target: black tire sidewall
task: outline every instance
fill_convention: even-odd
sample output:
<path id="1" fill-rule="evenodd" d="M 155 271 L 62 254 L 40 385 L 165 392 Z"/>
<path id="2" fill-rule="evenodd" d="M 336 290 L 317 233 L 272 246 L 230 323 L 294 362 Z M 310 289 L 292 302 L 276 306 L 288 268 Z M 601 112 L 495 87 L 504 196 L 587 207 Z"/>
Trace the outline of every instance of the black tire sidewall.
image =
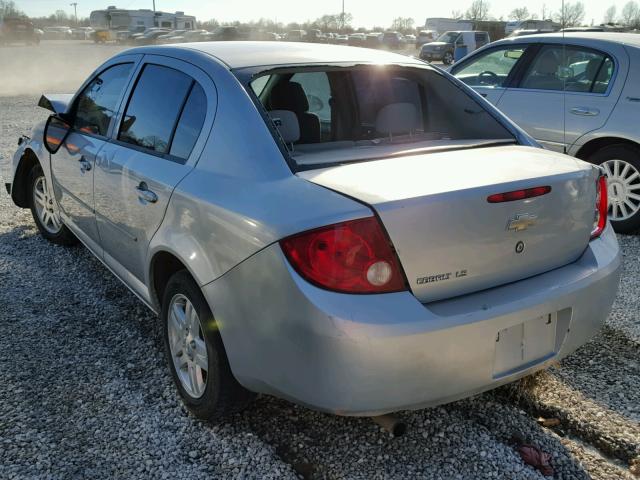
<path id="1" fill-rule="evenodd" d="M 209 420 L 221 416 L 221 399 L 223 391 L 229 379 L 230 372 L 226 358 L 226 354 L 211 311 L 198 285 L 186 271 L 182 271 L 173 275 L 167 285 L 163 298 L 161 316 L 166 359 L 175 384 L 187 408 L 197 417 Z M 201 324 L 207 350 L 208 362 L 207 382 L 204 393 L 200 398 L 195 398 L 188 394 L 182 385 L 176 371 L 169 344 L 168 330 L 169 308 L 171 300 L 176 294 L 181 294 L 187 297 L 197 311 Z"/>
<path id="2" fill-rule="evenodd" d="M 629 163 L 640 172 L 640 149 L 631 145 L 617 144 L 605 147 L 593 153 L 588 159 L 589 162 L 598 165 L 600 165 L 609 160 L 617 159 Z M 621 221 L 614 221 L 610 219 L 611 225 L 617 233 L 622 233 L 626 234 L 633 233 L 640 230 L 640 212 L 639 212 L 629 219 Z"/>
<path id="3" fill-rule="evenodd" d="M 41 235 L 50 242 L 62 245 L 70 246 L 77 243 L 77 239 L 65 225 L 62 225 L 61 229 L 55 234 L 50 232 L 43 226 L 35 208 L 33 195 L 35 183 L 39 177 L 45 175 L 42 168 L 38 163 L 32 167 L 29 173 L 28 184 L 29 206 L 35 223 Z"/>

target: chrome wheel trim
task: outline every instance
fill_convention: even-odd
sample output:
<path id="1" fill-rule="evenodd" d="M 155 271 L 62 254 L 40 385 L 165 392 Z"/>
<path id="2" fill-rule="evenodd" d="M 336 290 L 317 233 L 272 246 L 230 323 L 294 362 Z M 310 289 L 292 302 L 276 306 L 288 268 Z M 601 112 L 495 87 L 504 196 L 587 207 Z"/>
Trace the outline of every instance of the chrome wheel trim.
<path id="1" fill-rule="evenodd" d="M 188 298 L 181 294 L 177 294 L 170 300 L 167 323 L 169 347 L 176 373 L 183 388 L 192 398 L 200 398 L 205 392 L 208 376 L 208 356 L 202 328 L 197 312 Z"/>
<path id="2" fill-rule="evenodd" d="M 609 209 L 609 218 L 614 221 L 622 221 L 630 219 L 640 211 L 640 172 L 631 164 L 623 160 L 615 159 L 605 161 L 602 165 L 607 174 Z"/>
<path id="3" fill-rule="evenodd" d="M 48 184 L 45 176 L 41 175 L 35 179 L 32 193 L 33 197 L 33 203 L 39 220 L 43 228 L 49 233 L 54 235 L 59 233 L 62 227 L 62 222 L 58 210 L 57 205 L 49 191 Z"/>

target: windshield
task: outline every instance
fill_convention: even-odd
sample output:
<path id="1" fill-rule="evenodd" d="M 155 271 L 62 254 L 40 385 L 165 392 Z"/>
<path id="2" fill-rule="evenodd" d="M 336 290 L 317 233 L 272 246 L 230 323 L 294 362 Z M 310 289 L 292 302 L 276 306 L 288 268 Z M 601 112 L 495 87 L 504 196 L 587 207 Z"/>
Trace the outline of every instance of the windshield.
<path id="1" fill-rule="evenodd" d="M 258 75 L 249 83 L 251 92 L 257 97 L 276 127 L 292 158 L 299 164 L 360 160 L 395 154 L 404 150 L 438 148 L 459 144 L 500 140 L 513 142 L 515 137 L 471 97 L 444 76 L 430 68 L 360 66 L 345 68 L 334 67 L 324 70 L 299 68 L 278 70 L 269 74 Z"/>
<path id="2" fill-rule="evenodd" d="M 437 39 L 438 42 L 453 43 L 454 43 L 457 38 L 460 34 L 457 32 L 446 32 Z"/>

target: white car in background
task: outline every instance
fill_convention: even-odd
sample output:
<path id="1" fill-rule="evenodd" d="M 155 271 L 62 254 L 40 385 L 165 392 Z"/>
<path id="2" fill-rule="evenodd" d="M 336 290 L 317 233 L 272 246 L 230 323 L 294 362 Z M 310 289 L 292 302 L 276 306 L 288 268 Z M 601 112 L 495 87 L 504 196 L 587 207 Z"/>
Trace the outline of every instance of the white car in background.
<path id="1" fill-rule="evenodd" d="M 616 232 L 629 233 L 640 229 L 640 129 L 637 124 L 640 117 L 640 35 L 616 33 L 559 33 L 535 35 L 507 39 L 493 43 L 468 56 L 450 69 L 451 73 L 482 95 L 548 149 L 566 153 L 604 167 L 608 175 L 609 217 Z"/>

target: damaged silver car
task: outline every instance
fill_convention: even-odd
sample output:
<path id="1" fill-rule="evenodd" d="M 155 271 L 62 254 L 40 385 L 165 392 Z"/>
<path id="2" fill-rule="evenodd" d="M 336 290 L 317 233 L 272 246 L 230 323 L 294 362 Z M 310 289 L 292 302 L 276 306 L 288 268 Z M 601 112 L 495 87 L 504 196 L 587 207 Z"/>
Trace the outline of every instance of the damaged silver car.
<path id="1" fill-rule="evenodd" d="M 216 419 L 243 408 L 256 392 L 275 395 L 320 410 L 346 415 L 373 415 L 440 404 L 480 392 L 528 375 L 571 353 L 596 333 L 611 310 L 620 274 L 620 254 L 614 232 L 607 222 L 607 180 L 599 168 L 571 157 L 544 150 L 479 95 L 448 74 L 415 59 L 386 52 L 338 46 L 291 43 L 219 42 L 136 48 L 117 55 L 96 70 L 75 95 L 44 96 L 40 103 L 54 114 L 25 139 L 4 171 L 8 190 L 17 206 L 31 208 L 35 222 L 45 239 L 64 245 L 80 241 L 162 319 L 169 368 L 185 404 L 199 418 Z"/>

